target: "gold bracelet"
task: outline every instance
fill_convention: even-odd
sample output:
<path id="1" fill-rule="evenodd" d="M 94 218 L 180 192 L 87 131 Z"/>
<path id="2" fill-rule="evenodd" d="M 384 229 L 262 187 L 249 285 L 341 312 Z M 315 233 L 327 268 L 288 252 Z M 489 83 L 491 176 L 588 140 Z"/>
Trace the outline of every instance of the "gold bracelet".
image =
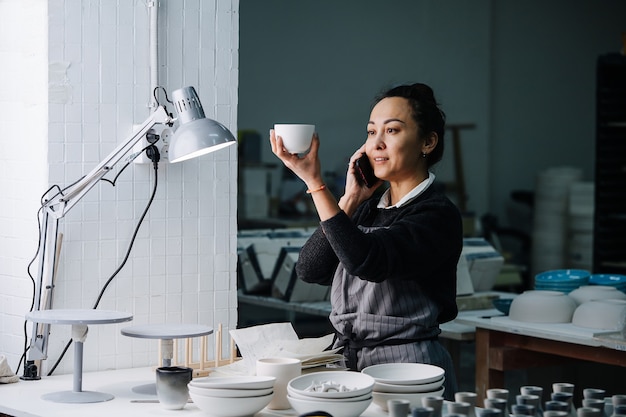
<path id="1" fill-rule="evenodd" d="M 320 187 L 312 190 L 311 189 L 307 189 L 306 192 L 307 194 L 311 194 L 326 189 L 326 185 L 324 184 L 323 183 Z"/>

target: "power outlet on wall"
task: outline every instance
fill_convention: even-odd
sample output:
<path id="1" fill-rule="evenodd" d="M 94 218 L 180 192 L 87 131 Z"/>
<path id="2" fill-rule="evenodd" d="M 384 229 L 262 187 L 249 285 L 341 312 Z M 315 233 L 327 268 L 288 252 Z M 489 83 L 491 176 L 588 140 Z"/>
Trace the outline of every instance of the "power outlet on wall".
<path id="1" fill-rule="evenodd" d="M 168 157 L 168 152 L 169 140 L 173 133 L 170 127 L 163 125 L 156 125 L 148 131 L 148 134 L 141 138 L 142 139 L 133 146 L 133 153 L 142 153 L 132 161 L 136 164 L 144 164 L 151 163 L 151 161 L 147 156 L 145 152 L 141 152 L 144 149 L 150 144 L 147 137 L 158 138 L 153 144 L 158 148 L 161 162 L 169 162 Z M 133 128 L 138 129 L 141 125 L 134 125 Z"/>

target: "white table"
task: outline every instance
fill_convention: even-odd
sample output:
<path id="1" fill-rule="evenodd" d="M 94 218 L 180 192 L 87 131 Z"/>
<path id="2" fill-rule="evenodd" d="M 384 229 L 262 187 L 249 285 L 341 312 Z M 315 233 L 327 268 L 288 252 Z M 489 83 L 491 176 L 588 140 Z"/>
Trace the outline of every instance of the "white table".
<path id="1" fill-rule="evenodd" d="M 210 415 L 205 411 L 201 411 L 193 402 L 185 405 L 184 409 L 179 411 L 166 410 L 152 397 L 135 393 L 132 389 L 136 384 L 154 375 L 154 369 L 150 367 L 142 367 L 89 373 L 89 384 L 97 389 L 105 390 L 114 394 L 115 398 L 108 402 L 85 404 L 60 404 L 42 400 L 41 394 L 66 385 L 71 379 L 71 375 L 57 375 L 49 377 L 45 377 L 38 381 L 20 381 L 16 383 L 0 386 L 0 412 L 15 417 L 96 417 L 127 416 L 137 417 L 152 416 L 206 416 Z M 266 408 L 257 413 L 253 417 L 297 417 L 298 413 L 294 409 L 282 410 L 270 410 Z M 360 417 L 388 417 L 388 414 L 373 402 Z"/>
<path id="2" fill-rule="evenodd" d="M 492 317 L 488 318 L 476 316 L 456 319 L 461 323 L 476 327 L 476 392 L 480 398 L 484 398 L 487 389 L 504 385 L 504 372 L 508 370 L 544 365 L 553 365 L 559 361 L 573 359 L 618 366 L 626 368 L 626 341 L 607 343 L 603 337 L 613 333 L 579 327 L 569 323 L 529 323 L 512 320 L 508 317 Z"/>
<path id="3" fill-rule="evenodd" d="M 55 310 L 38 310 L 26 314 L 26 319 L 36 323 L 53 324 L 63 324 L 72 326 L 72 338 L 74 346 L 73 390 L 53 392 L 43 395 L 44 400 L 63 403 L 85 403 L 102 402 L 112 400 L 114 396 L 106 393 L 93 391 L 82 391 L 83 365 L 83 346 L 88 330 L 88 325 L 97 324 L 110 324 L 124 322 L 132 320 L 132 315 L 128 313 L 104 310 L 84 309 L 57 309 Z"/>

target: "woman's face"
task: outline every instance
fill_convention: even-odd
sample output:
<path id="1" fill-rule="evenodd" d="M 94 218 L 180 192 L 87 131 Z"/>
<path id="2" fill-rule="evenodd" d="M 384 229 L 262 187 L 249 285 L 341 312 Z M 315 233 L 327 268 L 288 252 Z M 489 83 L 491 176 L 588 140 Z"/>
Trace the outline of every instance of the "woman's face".
<path id="1" fill-rule="evenodd" d="M 419 137 L 417 124 L 411 114 L 411 109 L 408 100 L 400 97 L 388 97 L 376 104 L 371 113 L 367 128 L 367 138 L 365 149 L 374 169 L 376 177 L 392 182 L 415 178 L 420 172 L 420 166 L 425 167 L 421 156 L 423 140 Z"/>

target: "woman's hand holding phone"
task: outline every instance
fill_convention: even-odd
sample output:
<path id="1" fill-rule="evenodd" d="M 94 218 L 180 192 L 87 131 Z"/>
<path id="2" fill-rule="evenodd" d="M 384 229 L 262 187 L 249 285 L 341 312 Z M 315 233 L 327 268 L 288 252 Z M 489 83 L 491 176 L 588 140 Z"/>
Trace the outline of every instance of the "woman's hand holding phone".
<path id="1" fill-rule="evenodd" d="M 377 184 L 379 180 L 375 175 L 372 167 L 367 156 L 364 152 L 361 157 L 355 161 L 355 165 L 356 177 L 359 184 L 364 185 L 370 188 Z"/>

